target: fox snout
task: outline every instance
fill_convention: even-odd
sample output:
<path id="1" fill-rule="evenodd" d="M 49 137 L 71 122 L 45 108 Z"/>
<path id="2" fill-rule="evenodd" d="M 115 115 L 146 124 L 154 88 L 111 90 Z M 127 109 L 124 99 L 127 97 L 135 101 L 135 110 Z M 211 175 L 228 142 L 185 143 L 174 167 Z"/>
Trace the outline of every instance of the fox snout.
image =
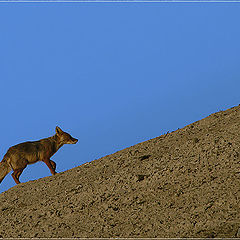
<path id="1" fill-rule="evenodd" d="M 72 140 L 72 144 L 76 144 L 78 141 L 78 139 L 74 138 L 70 139 Z"/>
<path id="2" fill-rule="evenodd" d="M 73 137 L 69 135 L 68 139 L 65 139 L 64 143 L 65 142 L 67 144 L 76 144 L 78 141 L 78 139 L 74 138 Z"/>

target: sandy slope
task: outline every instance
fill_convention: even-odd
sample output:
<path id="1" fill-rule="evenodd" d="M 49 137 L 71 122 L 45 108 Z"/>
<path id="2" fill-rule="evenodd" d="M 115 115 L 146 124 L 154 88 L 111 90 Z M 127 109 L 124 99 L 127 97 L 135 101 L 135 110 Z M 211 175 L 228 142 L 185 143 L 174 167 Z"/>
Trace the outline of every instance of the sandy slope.
<path id="1" fill-rule="evenodd" d="M 153 237 L 240 237 L 240 132 L 240 107 L 238 106 L 223 112 L 219 112 L 176 131 L 136 145 L 92 162 L 53 176 L 21 184 L 10 189 L 0 195 L 0 236 L 4 237 Z"/>

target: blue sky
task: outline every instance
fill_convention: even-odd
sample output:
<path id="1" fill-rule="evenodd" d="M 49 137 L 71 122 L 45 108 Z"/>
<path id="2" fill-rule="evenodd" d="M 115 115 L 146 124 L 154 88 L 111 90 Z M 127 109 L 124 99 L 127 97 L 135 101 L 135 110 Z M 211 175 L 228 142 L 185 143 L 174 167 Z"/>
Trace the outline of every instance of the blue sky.
<path id="1" fill-rule="evenodd" d="M 0 8 L 0 105 L 1 120 L 0 156 L 3 157 L 9 147 L 24 141 L 36 140 L 54 135 L 56 125 L 80 140 L 76 145 L 65 145 L 52 158 L 57 164 L 57 172 L 64 171 L 146 140 L 153 138 L 201 119 L 214 112 L 225 109 L 239 104 L 240 72 L 239 64 L 240 48 L 240 5 L 231 3 L 188 3 L 57 3 L 1 3 Z M 50 172 L 44 163 L 40 162 L 26 168 L 19 179 L 23 182 L 49 176 Z M 0 186 L 0 191 L 5 191 L 16 184 L 9 173 Z"/>

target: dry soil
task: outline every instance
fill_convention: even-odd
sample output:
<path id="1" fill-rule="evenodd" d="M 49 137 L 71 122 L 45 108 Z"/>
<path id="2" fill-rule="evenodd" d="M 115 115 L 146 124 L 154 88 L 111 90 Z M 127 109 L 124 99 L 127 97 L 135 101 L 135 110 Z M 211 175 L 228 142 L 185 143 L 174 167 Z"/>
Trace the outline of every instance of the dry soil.
<path id="1" fill-rule="evenodd" d="M 218 112 L 176 131 L 161 136 L 139 144 L 59 174 L 41 179 L 17 185 L 0 195 L 0 237 L 57 237 L 61 238 L 74 237 L 123 238 L 127 237 L 140 238 L 167 238 L 186 237 L 235 238 L 240 237 L 240 213 L 239 209 L 240 185 L 240 107 L 238 106 L 225 111 Z"/>

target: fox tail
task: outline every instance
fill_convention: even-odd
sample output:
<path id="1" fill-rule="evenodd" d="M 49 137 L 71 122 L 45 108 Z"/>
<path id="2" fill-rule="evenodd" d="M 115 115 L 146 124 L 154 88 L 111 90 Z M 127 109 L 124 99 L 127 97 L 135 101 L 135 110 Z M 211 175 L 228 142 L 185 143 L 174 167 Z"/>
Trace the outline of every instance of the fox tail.
<path id="1" fill-rule="evenodd" d="M 0 162 L 0 184 L 4 178 L 11 170 L 11 168 L 7 162 L 8 161 L 4 161 Z"/>

